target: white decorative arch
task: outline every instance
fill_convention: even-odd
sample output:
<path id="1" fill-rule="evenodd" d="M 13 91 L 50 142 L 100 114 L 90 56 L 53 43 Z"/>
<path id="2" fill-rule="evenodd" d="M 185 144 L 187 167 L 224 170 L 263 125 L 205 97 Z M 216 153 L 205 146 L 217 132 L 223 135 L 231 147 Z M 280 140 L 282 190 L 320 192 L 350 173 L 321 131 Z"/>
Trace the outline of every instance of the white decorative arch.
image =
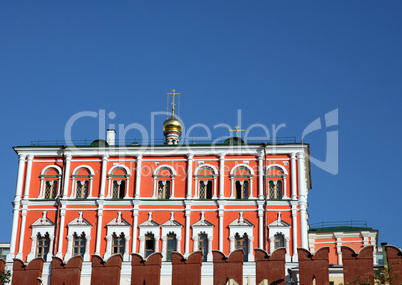
<path id="1" fill-rule="evenodd" d="M 113 175 L 113 172 L 118 168 L 123 168 L 126 172 L 127 175 L 130 176 L 130 170 L 127 166 L 123 165 L 119 165 L 121 164 L 117 165 L 116 165 L 111 168 L 110 169 L 108 175 Z"/>
<path id="2" fill-rule="evenodd" d="M 60 174 L 62 173 L 62 169 L 59 166 L 55 165 L 49 165 L 47 166 L 42 170 L 41 175 L 46 175 L 46 171 L 51 168 L 53 168 L 57 170 L 59 175 Z"/>
<path id="3" fill-rule="evenodd" d="M 73 175 L 77 175 L 76 172 L 77 174 L 78 170 L 86 168 L 84 169 L 87 169 L 90 173 L 90 175 L 95 175 L 95 173 L 91 166 L 87 165 L 81 165 L 77 167 L 73 170 L 73 173 L 72 171 Z"/>
<path id="4" fill-rule="evenodd" d="M 163 168 L 168 168 L 171 172 L 173 176 L 176 176 L 177 174 L 175 170 L 172 166 L 165 164 L 163 165 L 161 165 L 156 168 L 153 173 L 153 176 L 157 176 L 158 172 Z"/>
<path id="5" fill-rule="evenodd" d="M 267 175 L 268 171 L 268 169 L 273 167 L 277 167 L 281 169 L 283 171 L 284 175 L 288 175 L 288 173 L 286 169 L 286 167 L 285 169 L 282 165 L 278 164 L 270 164 L 272 165 L 268 165 L 265 169 L 265 175 Z"/>
<path id="6" fill-rule="evenodd" d="M 252 168 L 249 165 L 245 164 L 237 164 L 239 165 L 235 165 L 232 169 L 231 168 L 230 175 L 233 176 L 236 170 L 237 169 L 241 167 L 243 167 L 247 169 L 249 171 L 250 175 L 254 176 L 254 172 Z"/>
<path id="7" fill-rule="evenodd" d="M 218 171 L 215 166 L 208 164 L 201 164 L 203 165 L 199 165 L 196 169 L 195 168 L 194 175 L 198 175 L 198 172 L 203 168 L 208 168 L 212 169 L 213 175 L 217 175 L 218 173 Z"/>

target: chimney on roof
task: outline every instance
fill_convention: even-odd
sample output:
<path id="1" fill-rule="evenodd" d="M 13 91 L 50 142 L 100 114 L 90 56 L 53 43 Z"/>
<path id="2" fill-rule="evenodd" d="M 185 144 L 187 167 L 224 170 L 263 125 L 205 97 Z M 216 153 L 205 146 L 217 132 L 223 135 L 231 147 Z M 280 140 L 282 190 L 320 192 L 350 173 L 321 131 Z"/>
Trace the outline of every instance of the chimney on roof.
<path id="1" fill-rule="evenodd" d="M 113 129 L 108 129 L 107 132 L 107 142 L 109 146 L 115 145 L 115 139 L 116 131 Z"/>

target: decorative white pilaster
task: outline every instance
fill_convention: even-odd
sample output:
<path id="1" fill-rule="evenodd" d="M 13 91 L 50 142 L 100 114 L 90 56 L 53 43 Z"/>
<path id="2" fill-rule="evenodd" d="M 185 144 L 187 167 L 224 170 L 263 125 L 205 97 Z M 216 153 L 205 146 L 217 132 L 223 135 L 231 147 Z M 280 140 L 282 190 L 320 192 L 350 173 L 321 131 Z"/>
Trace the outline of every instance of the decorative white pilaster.
<path id="1" fill-rule="evenodd" d="M 198 249 L 198 240 L 199 240 L 198 236 L 192 236 L 193 244 L 193 252 L 197 251 Z"/>
<path id="2" fill-rule="evenodd" d="M 106 241 L 106 251 L 104 257 L 104 259 L 106 259 L 110 257 L 111 255 L 112 240 L 112 236 L 109 235 L 105 237 Z"/>
<path id="3" fill-rule="evenodd" d="M 107 157 L 106 155 L 102 157 L 102 162 L 101 177 L 100 194 L 99 198 L 104 199 L 105 197 L 105 192 L 107 169 L 108 155 Z"/>
<path id="4" fill-rule="evenodd" d="M 207 261 L 213 262 L 211 261 L 213 261 L 212 250 L 212 239 L 213 241 L 212 237 L 208 237 L 208 252 Z"/>
<path id="5" fill-rule="evenodd" d="M 225 155 L 222 154 L 219 159 L 220 160 L 220 164 L 219 177 L 220 177 L 219 184 L 219 199 L 224 199 L 224 187 L 225 171 L 224 165 L 225 167 Z"/>
<path id="6" fill-rule="evenodd" d="M 291 198 L 292 200 L 296 200 L 297 199 L 296 188 L 297 190 L 296 172 L 296 157 L 295 153 L 292 153 L 291 156 L 291 192 Z"/>
<path id="7" fill-rule="evenodd" d="M 65 205 L 62 201 L 62 206 L 60 212 L 60 216 L 59 235 L 58 240 L 59 242 L 58 247 L 58 251 L 56 255 L 58 257 L 62 259 L 63 259 L 62 252 L 63 248 L 64 234 L 65 223 L 66 207 L 66 203 Z"/>
<path id="8" fill-rule="evenodd" d="M 187 192 L 186 199 L 191 199 L 192 195 L 191 194 L 192 188 L 192 184 L 193 178 L 192 180 L 193 174 L 193 164 L 194 158 L 192 154 L 189 154 L 188 157 L 188 164 L 187 177 Z"/>
<path id="9" fill-rule="evenodd" d="M 264 247 L 264 243 L 263 239 L 264 233 L 264 225 L 263 218 L 264 212 L 263 205 L 263 201 L 257 201 L 258 207 L 258 244 L 259 248 L 263 249 Z"/>
<path id="10" fill-rule="evenodd" d="M 140 190 L 141 184 L 141 178 L 142 164 L 142 160 L 143 156 L 142 155 L 138 155 L 137 158 L 136 174 L 135 189 L 135 193 L 134 197 L 135 199 L 139 199 L 141 194 Z"/>
<path id="11" fill-rule="evenodd" d="M 254 261 L 253 248 L 254 248 L 253 246 L 253 242 L 254 238 L 255 237 L 252 236 L 248 237 L 249 244 L 248 245 L 248 259 L 249 263 L 250 261 Z"/>
<path id="12" fill-rule="evenodd" d="M 219 232 L 218 230 L 219 238 L 218 236 L 219 251 L 223 252 L 223 241 L 224 231 L 223 224 L 224 208 L 224 204 L 219 202 L 218 201 L 219 206 L 218 210 L 219 224 Z"/>
<path id="13" fill-rule="evenodd" d="M 247 198 L 252 198 L 250 199 L 254 198 L 253 193 L 253 178 L 251 175 L 249 178 L 249 197 Z"/>
<path id="14" fill-rule="evenodd" d="M 103 217 L 103 208 L 104 202 L 103 200 L 99 200 L 97 201 L 98 205 L 98 211 L 97 215 L 98 217 L 97 226 L 96 245 L 95 254 L 100 255 L 100 254 L 101 234 L 103 225 L 102 223 Z"/>
<path id="15" fill-rule="evenodd" d="M 23 201 L 23 205 L 22 214 L 21 226 L 20 235 L 19 248 L 17 256 L 17 258 L 22 259 L 23 259 L 22 253 L 23 249 L 24 238 L 26 221 L 27 211 L 27 202 L 25 201 Z"/>
<path id="16" fill-rule="evenodd" d="M 137 235 L 138 219 L 139 213 L 138 204 L 135 204 L 133 210 L 133 232 L 132 249 L 131 253 L 136 253 L 137 251 Z M 140 252 L 141 250 L 141 244 L 140 246 Z"/>
<path id="17" fill-rule="evenodd" d="M 163 261 L 166 261 L 166 257 L 167 253 L 166 255 L 167 243 L 167 237 L 165 236 L 163 236 L 161 237 L 162 241 L 162 249 Z"/>
<path id="18" fill-rule="evenodd" d="M 28 199 L 29 197 L 29 193 L 31 180 L 32 166 L 34 156 L 30 154 L 27 159 L 27 166 L 26 175 L 25 184 L 24 195 L 24 199 Z"/>
<path id="19" fill-rule="evenodd" d="M 35 250 L 37 242 L 37 237 L 38 236 L 34 235 L 30 237 L 32 241 L 31 244 L 31 249 L 29 254 L 28 255 L 27 260 L 28 262 L 35 258 Z M 50 250 L 53 247 L 49 247 Z"/>
<path id="20" fill-rule="evenodd" d="M 152 198 L 155 199 L 158 197 L 157 188 L 157 181 L 156 177 L 153 177 L 153 189 L 154 189 Z"/>
<path id="21" fill-rule="evenodd" d="M 287 192 L 287 178 L 286 180 L 287 176 L 285 174 L 283 177 L 283 195 L 282 199 L 288 199 Z"/>
<path id="22" fill-rule="evenodd" d="M 298 260 L 297 254 L 298 240 L 299 239 L 297 221 L 297 210 L 293 205 L 292 212 L 292 228 L 293 232 L 292 233 L 293 253 L 292 258 L 292 262 L 297 262 Z"/>
<path id="23" fill-rule="evenodd" d="M 93 178 L 92 175 L 89 179 L 89 191 L 88 198 L 92 198 L 93 194 Z"/>
<path id="24" fill-rule="evenodd" d="M 84 261 L 89 261 L 90 259 L 90 244 L 91 238 L 92 237 L 88 236 L 86 238 L 86 244 L 84 258 L 83 256 Z"/>
<path id="25" fill-rule="evenodd" d="M 274 236 L 270 236 L 268 237 L 269 245 L 269 253 L 272 254 L 274 250 Z"/>
<path id="26" fill-rule="evenodd" d="M 67 238 L 67 250 L 65 256 L 65 260 L 67 260 L 71 258 L 72 254 L 72 249 L 73 237 L 72 235 L 68 235 Z"/>
<path id="27" fill-rule="evenodd" d="M 124 199 L 130 199 L 129 192 L 130 181 L 130 177 L 128 175 L 126 178 L 126 183 L 125 187 L 126 187 L 125 191 L 125 195 Z"/>
<path id="28" fill-rule="evenodd" d="M 159 236 L 155 236 L 155 252 L 159 252 L 159 247 L 160 249 L 159 245 L 160 236 L 159 238 Z"/>
<path id="29" fill-rule="evenodd" d="M 230 244 L 230 253 L 234 251 L 235 247 L 234 243 L 235 239 L 234 236 L 229 236 Z"/>
<path id="30" fill-rule="evenodd" d="M 258 193 L 258 197 L 260 200 L 264 199 L 264 188 L 263 190 L 264 184 L 263 180 L 264 178 L 263 160 L 263 156 L 261 154 L 258 158 L 258 189 L 259 189 Z"/>
<path id="31" fill-rule="evenodd" d="M 183 254 L 187 255 L 189 254 L 189 250 L 190 234 L 190 224 L 191 204 L 186 204 L 185 217 L 185 253 Z M 180 252 L 179 249 L 178 251 Z M 179 244 L 179 241 L 178 242 Z"/>
<path id="32" fill-rule="evenodd" d="M 67 154 L 65 158 L 65 167 L 64 171 L 63 192 L 61 198 L 65 198 L 68 197 L 69 186 L 70 176 L 70 171 L 72 155 L 71 154 Z"/>
<path id="33" fill-rule="evenodd" d="M 298 153 L 298 162 L 299 170 L 298 168 L 299 179 L 298 183 L 299 187 L 299 201 L 300 217 L 300 221 L 301 247 L 307 249 L 308 249 L 308 243 L 307 239 L 308 235 L 307 230 L 308 232 L 307 217 L 307 209 L 306 192 L 305 169 L 304 153 L 299 152 L 301 153 Z"/>
<path id="34" fill-rule="evenodd" d="M 112 179 L 113 178 L 109 177 L 107 179 L 108 182 L 106 183 L 108 183 L 107 190 L 105 193 L 105 196 L 108 198 L 112 198 L 113 187 L 112 184 Z"/>

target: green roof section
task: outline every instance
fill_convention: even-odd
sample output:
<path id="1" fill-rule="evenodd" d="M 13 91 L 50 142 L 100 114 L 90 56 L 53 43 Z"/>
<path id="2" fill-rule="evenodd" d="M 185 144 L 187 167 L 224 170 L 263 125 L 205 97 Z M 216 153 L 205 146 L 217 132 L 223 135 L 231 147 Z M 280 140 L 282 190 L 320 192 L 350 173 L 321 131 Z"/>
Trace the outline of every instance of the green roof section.
<path id="1" fill-rule="evenodd" d="M 367 222 L 365 221 L 356 221 L 350 220 L 352 221 L 344 221 L 324 222 L 315 223 L 310 225 L 309 233 L 320 232 L 335 232 L 356 231 L 374 231 L 374 229 L 370 227 L 367 226 Z"/>

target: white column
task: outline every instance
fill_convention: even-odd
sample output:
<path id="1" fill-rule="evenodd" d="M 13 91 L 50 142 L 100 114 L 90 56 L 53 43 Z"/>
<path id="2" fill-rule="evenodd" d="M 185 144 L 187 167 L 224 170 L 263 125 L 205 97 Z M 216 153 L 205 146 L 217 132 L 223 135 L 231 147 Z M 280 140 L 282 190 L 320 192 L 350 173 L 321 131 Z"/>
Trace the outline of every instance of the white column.
<path id="1" fill-rule="evenodd" d="M 101 179 L 100 191 L 100 195 L 99 198 L 104 199 L 105 197 L 105 192 L 107 168 L 108 156 L 104 155 L 102 159 Z"/>
<path id="2" fill-rule="evenodd" d="M 263 201 L 257 201 L 258 205 L 258 245 L 259 243 L 258 247 L 261 249 L 264 249 L 264 243 L 263 239 L 264 233 L 264 228 L 263 213 L 264 215 L 263 208 Z"/>
<path id="3" fill-rule="evenodd" d="M 234 199 L 235 198 L 234 189 L 234 178 L 232 177 L 230 177 L 231 189 L 230 199 Z"/>
<path id="4" fill-rule="evenodd" d="M 18 227 L 19 213 L 19 209 L 22 190 L 22 185 L 24 177 L 25 155 L 20 154 L 19 157 L 18 172 L 16 189 L 16 193 L 13 204 L 14 205 L 13 214 L 13 221 L 10 242 L 10 252 L 7 257 L 7 262 L 12 262 L 14 257 L 14 253 L 16 250 L 15 245 L 16 247 L 16 239 Z"/>
<path id="5" fill-rule="evenodd" d="M 34 156 L 32 155 L 28 155 L 27 164 L 26 176 L 25 181 L 24 198 L 24 199 L 28 199 L 29 197 L 29 193 L 31 180 L 32 166 Z"/>
<path id="6" fill-rule="evenodd" d="M 208 252 L 207 261 L 213 261 L 212 250 L 212 239 L 213 241 L 212 237 L 209 237 L 208 235 Z"/>
<path id="7" fill-rule="evenodd" d="M 159 236 L 155 236 L 155 252 L 159 252 L 159 243 L 160 237 Z"/>
<path id="8" fill-rule="evenodd" d="M 253 178 L 251 177 L 249 177 L 249 197 L 247 198 L 254 198 L 253 195 Z"/>
<path id="9" fill-rule="evenodd" d="M 299 180 L 299 198 L 300 220 L 301 247 L 307 249 L 308 249 L 308 245 L 307 238 L 308 234 L 307 232 L 308 228 L 307 221 L 307 210 L 306 191 L 305 170 L 304 153 L 298 153 L 298 162 L 299 170 L 298 168 Z"/>
<path id="10" fill-rule="evenodd" d="M 100 255 L 100 254 L 101 234 L 103 225 L 102 223 L 103 217 L 103 208 L 104 200 L 99 200 L 97 201 L 98 205 L 98 214 L 97 212 L 98 217 L 97 226 L 96 245 L 95 254 Z"/>
<path id="11" fill-rule="evenodd" d="M 218 201 L 219 207 L 218 211 L 219 221 L 219 232 L 218 230 L 219 238 L 218 236 L 219 249 L 222 253 L 223 251 L 223 242 L 224 230 L 223 223 L 224 207 L 223 203 L 219 203 Z"/>
<path id="12" fill-rule="evenodd" d="M 19 201 L 21 197 L 22 191 L 22 187 L 24 178 L 24 174 L 25 162 L 26 155 L 20 153 L 19 158 L 18 171 L 18 175 L 16 189 L 16 195 L 14 201 Z M 11 242 L 13 242 L 13 239 L 11 239 Z"/>
<path id="13" fill-rule="evenodd" d="M 191 200 L 184 203 L 186 204 L 185 215 L 185 253 L 183 254 L 188 255 L 190 252 L 190 244 L 189 246 L 190 240 L 190 223 L 191 205 Z"/>
<path id="14" fill-rule="evenodd" d="M 269 236 L 268 241 L 269 239 L 269 249 L 270 249 L 269 253 L 272 254 L 274 250 L 274 236 Z"/>
<path id="15" fill-rule="evenodd" d="M 172 182 L 171 185 L 172 190 L 171 188 L 171 194 L 170 198 L 175 198 L 174 196 L 175 182 L 175 178 L 176 177 L 172 176 L 171 181 Z"/>
<path id="16" fill-rule="evenodd" d="M 24 239 L 25 230 L 27 211 L 27 205 L 26 201 L 23 201 L 22 217 L 21 224 L 20 233 L 19 248 L 17 256 L 17 258 L 22 259 L 23 259 L 22 253 L 23 251 L 23 244 L 25 240 Z"/>
<path id="17" fill-rule="evenodd" d="M 65 255 L 65 260 L 67 260 L 71 258 L 72 254 L 72 249 L 73 237 L 72 235 L 68 235 L 67 238 L 67 251 Z"/>
<path id="18" fill-rule="evenodd" d="M 137 158 L 136 174 L 135 189 L 135 194 L 134 198 L 137 199 L 139 199 L 141 194 L 140 193 L 141 179 L 142 161 L 142 155 L 138 155 Z"/>
<path id="19" fill-rule="evenodd" d="M 29 253 L 27 258 L 27 262 L 29 262 L 33 259 L 35 258 L 35 249 L 37 242 L 37 236 L 35 235 L 30 237 L 31 239 L 32 240 L 30 253 Z M 50 249 L 53 247 L 49 246 L 49 250 Z M 7 258 L 8 260 L 8 255 Z"/>
<path id="20" fill-rule="evenodd" d="M 217 199 L 217 181 L 216 176 L 213 176 L 213 195 L 212 199 Z M 198 185 L 197 186 L 198 188 Z"/>
<path id="21" fill-rule="evenodd" d="M 144 242 L 145 238 L 144 236 L 139 236 L 138 238 L 140 242 L 139 247 L 139 254 L 142 255 L 143 258 L 145 258 L 145 246 Z"/>
<path id="22" fill-rule="evenodd" d="M 291 156 L 291 193 L 291 198 L 292 200 L 296 200 L 297 195 L 296 192 L 297 183 L 296 178 L 296 160 L 295 153 L 292 153 Z"/>
<path id="23" fill-rule="evenodd" d="M 292 262 L 297 262 L 298 260 L 297 253 L 298 241 L 299 237 L 298 234 L 297 215 L 297 210 L 293 205 L 292 212 L 292 231 L 293 229 L 292 235 L 293 251 Z"/>
<path id="24" fill-rule="evenodd" d="M 187 186 L 187 194 L 186 199 L 191 199 L 192 195 L 191 194 L 192 190 L 193 174 L 193 160 L 194 162 L 193 156 L 194 155 L 190 154 L 188 156 L 188 161 Z M 186 238 L 187 240 L 187 237 Z"/>
<path id="25" fill-rule="evenodd" d="M 138 218 L 139 213 L 138 208 L 138 204 L 135 204 L 133 210 L 133 232 L 132 249 L 131 253 L 137 253 L 137 236 Z M 141 246 L 140 249 L 141 251 Z"/>
<path id="26" fill-rule="evenodd" d="M 156 199 L 158 198 L 157 187 L 157 178 L 155 177 L 153 177 L 153 189 L 154 189 L 152 198 Z"/>
<path id="27" fill-rule="evenodd" d="M 248 261 L 251 262 L 249 261 L 254 261 L 253 248 L 254 248 L 253 246 L 253 242 L 254 238 L 255 237 L 251 236 L 249 238 L 249 243 L 248 248 L 249 246 L 248 250 L 249 248 L 248 253 L 249 251 L 248 256 Z"/>
<path id="28" fill-rule="evenodd" d="M 90 242 L 91 238 L 92 237 L 88 236 L 86 238 L 86 245 L 84 257 L 83 256 L 84 261 L 89 261 L 90 253 Z"/>
<path id="29" fill-rule="evenodd" d="M 283 197 L 281 198 L 286 199 L 288 199 L 287 192 L 287 185 L 286 187 L 287 183 L 287 178 L 286 180 L 287 176 L 285 174 L 283 177 Z"/>
<path id="30" fill-rule="evenodd" d="M 65 160 L 64 178 L 63 185 L 64 185 L 63 188 L 62 198 L 64 199 L 64 198 L 68 197 L 69 185 L 70 175 L 70 171 L 71 161 L 72 157 L 71 154 L 67 154 Z"/>
<path id="31" fill-rule="evenodd" d="M 126 187 L 125 195 L 124 199 L 131 199 L 131 197 L 129 195 L 129 189 L 130 183 L 129 185 L 130 179 L 130 178 L 128 175 L 126 179 L 126 183 L 125 187 Z"/>
<path id="32" fill-rule="evenodd" d="M 258 158 L 258 188 L 259 190 L 258 197 L 260 200 L 264 199 L 264 192 L 263 190 L 264 184 L 263 180 L 264 178 L 263 159 L 262 155 L 261 154 Z"/>
<path id="33" fill-rule="evenodd" d="M 195 186 L 194 197 L 192 198 L 197 199 L 199 198 L 199 184 L 198 177 L 193 178 L 195 179 Z"/>
<path id="34" fill-rule="evenodd" d="M 181 253 L 181 242 L 182 238 L 181 236 L 177 236 L 176 240 L 177 244 L 177 249 L 176 247 L 177 251 L 177 252 Z"/>
<path id="35" fill-rule="evenodd" d="M 93 178 L 92 175 L 89 179 L 89 191 L 88 198 L 92 198 L 93 194 Z"/>
<path id="36" fill-rule="evenodd" d="M 106 251 L 104 255 L 104 259 L 106 259 L 110 257 L 111 255 L 112 240 L 112 236 L 109 235 L 105 237 L 106 239 Z M 97 254 L 96 252 L 95 254 Z"/>
<path id="37" fill-rule="evenodd" d="M 161 237 L 162 241 L 162 249 L 163 261 L 166 261 L 166 253 L 167 241 L 166 243 L 167 239 L 167 236 L 163 236 Z"/>
<path id="38" fill-rule="evenodd" d="M 230 244 L 230 253 L 234 251 L 235 247 L 234 244 L 234 240 L 235 240 L 234 236 L 229 236 Z"/>
<path id="39" fill-rule="evenodd" d="M 219 199 L 224 199 L 224 184 L 225 176 L 224 167 L 225 163 L 224 159 L 225 157 L 226 156 L 222 155 L 220 157 L 220 168 L 219 173 L 220 177 L 219 184 L 220 184 L 219 188 Z"/>
<path id="40" fill-rule="evenodd" d="M 66 210 L 66 204 L 62 202 L 62 206 L 60 212 L 60 219 L 59 232 L 58 243 L 59 241 L 58 247 L 58 251 L 56 255 L 58 257 L 62 259 L 63 259 L 62 251 L 63 249 L 64 233 L 64 229 Z"/>

